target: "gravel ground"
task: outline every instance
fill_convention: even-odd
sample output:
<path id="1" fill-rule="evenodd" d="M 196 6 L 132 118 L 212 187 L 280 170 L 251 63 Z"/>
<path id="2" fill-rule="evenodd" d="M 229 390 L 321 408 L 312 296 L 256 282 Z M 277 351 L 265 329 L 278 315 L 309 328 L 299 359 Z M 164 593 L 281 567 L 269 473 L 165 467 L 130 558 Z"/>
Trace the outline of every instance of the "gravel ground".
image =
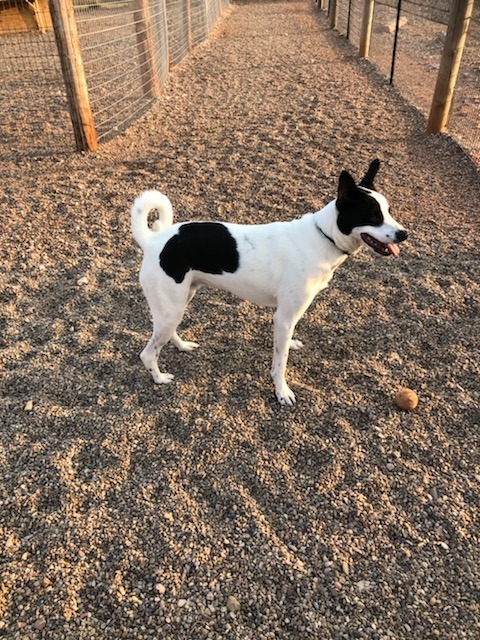
<path id="1" fill-rule="evenodd" d="M 61 155 L 1 162 L 1 359 L 2 365 L 0 531 L 2 582 L 0 589 L 0 637 L 23 639 L 301 639 L 475 639 L 479 634 L 478 422 L 478 252 L 479 172 L 449 137 L 424 135 L 425 121 L 319 17 L 312 3 L 236 5 L 222 20 L 213 37 L 176 69 L 158 106 L 122 136 L 102 146 L 96 155 Z M 308 346 L 290 356 L 288 379 L 299 400 L 295 408 L 277 407 L 268 373 L 272 343 L 271 312 L 214 291 L 200 291 L 187 311 L 181 334 L 202 344 L 194 354 L 164 349 L 164 368 L 177 376 L 173 384 L 156 388 L 138 358 L 152 327 L 137 277 L 141 256 L 129 233 L 129 205 L 142 189 L 157 187 L 172 197 L 177 220 L 204 218 L 253 222 L 286 219 L 317 209 L 334 197 L 339 170 L 347 168 L 358 177 L 376 155 L 384 161 L 377 183 L 411 234 L 398 259 L 384 259 L 363 253 L 345 264 L 298 325 L 297 336 Z M 420 400 L 417 410 L 402 413 L 392 399 L 401 384 L 417 390 Z"/>

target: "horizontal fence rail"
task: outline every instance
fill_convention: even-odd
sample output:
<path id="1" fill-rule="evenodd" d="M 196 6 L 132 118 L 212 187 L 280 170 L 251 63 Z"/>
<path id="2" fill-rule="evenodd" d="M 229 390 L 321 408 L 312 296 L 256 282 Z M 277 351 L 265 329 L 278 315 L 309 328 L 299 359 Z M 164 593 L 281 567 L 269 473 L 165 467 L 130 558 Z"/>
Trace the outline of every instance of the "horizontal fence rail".
<path id="1" fill-rule="evenodd" d="M 124 129 L 147 110 L 159 95 L 171 69 L 185 58 L 189 51 L 208 37 L 222 11 L 229 6 L 229 0 L 0 0 L 0 153 L 23 154 L 69 151 L 72 145 L 72 122 L 77 149 L 95 149 L 98 142 L 108 139 Z"/>
<path id="2" fill-rule="evenodd" d="M 446 127 L 476 162 L 480 163 L 480 5 L 473 0 L 318 0 L 315 4 L 327 14 L 329 23 L 351 42 L 357 49 L 360 56 L 368 58 L 409 101 L 426 115 L 429 121 L 428 128 L 429 132 L 443 131 Z M 454 33 L 450 34 L 456 18 L 458 23 Z"/>

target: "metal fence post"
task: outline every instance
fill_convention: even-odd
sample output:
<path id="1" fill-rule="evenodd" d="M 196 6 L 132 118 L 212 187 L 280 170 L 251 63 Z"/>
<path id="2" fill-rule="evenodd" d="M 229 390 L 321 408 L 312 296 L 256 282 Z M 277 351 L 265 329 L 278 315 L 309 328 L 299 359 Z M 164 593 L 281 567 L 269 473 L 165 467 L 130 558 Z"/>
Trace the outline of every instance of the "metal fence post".
<path id="1" fill-rule="evenodd" d="M 144 78 L 142 82 L 144 94 L 154 97 L 158 97 L 161 92 L 161 84 L 158 76 L 151 22 L 151 14 L 148 0 L 133 0 L 132 6 L 135 26 L 141 73 Z"/>
<path id="2" fill-rule="evenodd" d="M 66 90 L 70 114 L 72 121 L 77 149 L 81 151 L 93 151 L 97 149 L 98 143 L 90 102 L 82 58 L 78 33 L 74 15 L 73 0 L 49 0 L 49 6 Z"/>
<path id="3" fill-rule="evenodd" d="M 394 71 L 397 51 L 398 41 L 398 36 L 400 25 L 400 21 L 402 6 L 402 0 L 398 0 L 397 9 L 394 40 L 392 56 L 391 70 L 390 74 L 389 83 L 391 86 L 393 83 Z"/>
<path id="4" fill-rule="evenodd" d="M 374 11 L 375 0 L 365 0 L 360 37 L 359 52 L 360 57 L 368 58 L 369 53 Z"/>
<path id="5" fill-rule="evenodd" d="M 438 74 L 427 127 L 427 133 L 435 133 L 443 131 L 447 125 L 461 59 L 472 12 L 474 0 L 453 0 L 451 13 Z"/>
<path id="6" fill-rule="evenodd" d="M 347 26 L 346 37 L 349 41 L 350 37 L 351 15 L 352 7 L 352 0 L 349 0 L 348 9 L 347 22 Z"/>

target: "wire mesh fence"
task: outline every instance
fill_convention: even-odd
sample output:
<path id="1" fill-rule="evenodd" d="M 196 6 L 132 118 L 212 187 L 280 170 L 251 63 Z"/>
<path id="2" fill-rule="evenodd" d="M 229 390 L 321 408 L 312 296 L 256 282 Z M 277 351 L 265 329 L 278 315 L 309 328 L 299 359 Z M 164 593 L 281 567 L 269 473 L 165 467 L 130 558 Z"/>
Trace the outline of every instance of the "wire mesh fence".
<path id="1" fill-rule="evenodd" d="M 148 109 L 166 81 L 169 70 L 183 59 L 191 48 L 207 38 L 223 8 L 228 7 L 228 0 L 73 0 L 74 28 L 77 32 L 88 91 L 88 100 L 98 140 L 108 139 L 121 131 Z M 75 146 L 69 109 L 68 79 L 64 81 L 48 0 L 0 0 L 0 151 L 0 155 L 67 152 Z"/>
<path id="2" fill-rule="evenodd" d="M 338 18 L 337 27 L 340 32 L 348 38 L 351 42 L 357 46 L 359 45 L 363 11 L 363 0 L 348 0 L 338 5 Z"/>
<path id="3" fill-rule="evenodd" d="M 433 96 L 452 7 L 452 0 L 375 0 L 369 53 L 368 57 L 411 103 L 428 116 Z M 447 130 L 455 136 L 476 162 L 480 163 L 480 8 L 478 1 L 474 7 L 455 91 L 455 95 Z M 337 30 L 358 47 L 364 12 L 365 0 L 337 0 Z M 324 2 L 326 10 L 331 17 L 334 2 Z"/>
<path id="4" fill-rule="evenodd" d="M 449 129 L 452 133 L 469 152 L 480 166 L 480 6 L 478 1 L 475 6 L 464 50 L 456 86 L 449 124 Z"/>
<path id="5" fill-rule="evenodd" d="M 72 148 L 73 139 L 66 95 L 55 39 L 46 2 L 38 3 L 27 3 L 20 0 L 0 1 L 0 155 L 13 153 L 20 154 L 31 152 L 35 148 L 46 148 L 49 144 L 59 151 L 64 151 Z"/>
<path id="6" fill-rule="evenodd" d="M 207 37 L 208 33 L 207 23 L 206 4 L 204 0 L 190 0 L 191 25 L 192 23 L 191 32 L 191 43 L 193 47 L 201 43 Z"/>
<path id="7" fill-rule="evenodd" d="M 168 25 L 170 52 L 170 60 L 172 65 L 178 64 L 186 55 L 191 45 L 191 28 L 189 24 L 189 11 L 188 0 L 166 0 L 167 19 Z"/>
<path id="8" fill-rule="evenodd" d="M 163 2 L 129 2 L 114 0 L 97 5 L 80 0 L 75 1 L 75 12 L 92 113 L 99 141 L 120 131 L 150 107 L 168 73 L 168 38 L 165 17 L 165 6 Z M 156 90 L 150 76 L 149 60 L 153 60 L 158 86 Z M 140 50 L 144 41 L 147 51 Z"/>

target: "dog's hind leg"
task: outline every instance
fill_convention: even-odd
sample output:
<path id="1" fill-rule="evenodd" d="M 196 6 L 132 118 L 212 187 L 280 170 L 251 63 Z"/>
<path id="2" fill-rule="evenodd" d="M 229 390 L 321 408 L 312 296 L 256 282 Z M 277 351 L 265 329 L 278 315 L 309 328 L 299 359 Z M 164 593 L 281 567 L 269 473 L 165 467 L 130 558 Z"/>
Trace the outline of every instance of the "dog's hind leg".
<path id="1" fill-rule="evenodd" d="M 154 327 L 152 337 L 145 348 L 141 353 L 140 357 L 145 367 L 151 374 L 153 379 L 156 384 L 170 383 L 174 376 L 168 373 L 163 373 L 159 370 L 158 363 L 158 358 L 164 345 L 176 336 L 176 329 L 182 318 L 184 309 L 188 295 L 179 290 L 164 291 L 162 296 L 158 295 L 158 291 L 155 289 L 151 290 L 145 290 L 146 297 L 152 314 Z"/>
<path id="2" fill-rule="evenodd" d="M 140 355 L 140 357 L 145 367 L 151 374 L 153 379 L 156 384 L 163 384 L 171 382 L 174 376 L 172 374 L 160 372 L 157 361 L 161 349 L 166 342 L 162 340 L 160 332 L 159 334 L 154 330 L 151 338 L 147 345 Z"/>
<path id="3" fill-rule="evenodd" d="M 175 331 L 178 322 L 164 322 L 160 325 L 158 322 L 154 322 L 154 330 L 151 338 L 147 345 L 140 355 L 141 360 L 146 368 L 151 374 L 153 379 L 156 384 L 163 384 L 171 382 L 174 377 L 172 374 L 160 372 L 158 365 L 158 358 L 163 347 L 172 337 Z"/>
<path id="4" fill-rule="evenodd" d="M 181 339 L 176 330 L 171 337 L 171 341 L 175 346 L 175 347 L 181 351 L 188 352 L 192 351 L 200 346 L 197 342 L 185 341 Z M 190 290 L 188 299 L 186 303 L 185 308 L 187 306 L 194 296 L 196 292 L 196 288 L 192 287 Z"/>

